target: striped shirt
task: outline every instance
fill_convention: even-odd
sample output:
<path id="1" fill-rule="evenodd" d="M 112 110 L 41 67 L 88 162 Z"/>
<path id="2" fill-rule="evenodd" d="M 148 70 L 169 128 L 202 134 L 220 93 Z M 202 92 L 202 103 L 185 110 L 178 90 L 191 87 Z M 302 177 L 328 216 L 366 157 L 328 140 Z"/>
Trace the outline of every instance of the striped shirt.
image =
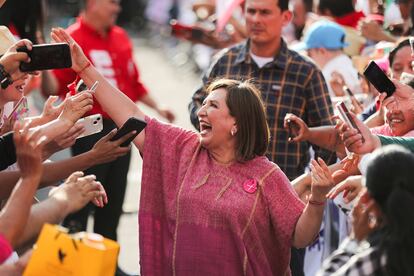
<path id="1" fill-rule="evenodd" d="M 333 124 L 332 117 L 333 113 L 332 106 L 327 87 L 321 71 L 311 62 L 296 52 L 289 50 L 282 39 L 279 53 L 275 55 L 273 61 L 259 68 L 249 54 L 249 41 L 237 45 L 218 54 L 218 58 L 212 65 L 202 81 L 206 84 L 217 78 L 228 78 L 240 80 L 252 79 L 255 84 L 260 88 L 266 108 L 267 118 L 271 133 L 271 141 L 267 156 L 273 161 L 278 164 L 291 181 L 303 173 L 310 159 L 309 149 L 310 145 L 306 142 L 296 143 L 288 143 L 288 131 L 282 127 L 286 113 L 292 113 L 303 119 L 310 127 Z M 330 152 L 314 147 L 315 153 L 326 161 L 331 162 L 335 160 L 335 155 Z M 192 99 L 195 100 L 204 93 L 199 90 Z"/>

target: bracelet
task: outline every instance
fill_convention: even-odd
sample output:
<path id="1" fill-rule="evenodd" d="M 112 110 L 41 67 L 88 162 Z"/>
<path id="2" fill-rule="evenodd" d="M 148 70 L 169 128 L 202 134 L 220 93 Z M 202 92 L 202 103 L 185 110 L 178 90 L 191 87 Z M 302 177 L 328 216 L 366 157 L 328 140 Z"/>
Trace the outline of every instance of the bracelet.
<path id="1" fill-rule="evenodd" d="M 79 75 L 85 70 L 92 65 L 91 64 L 88 60 L 88 63 L 79 71 L 74 71 Z"/>
<path id="2" fill-rule="evenodd" d="M 321 201 L 309 200 L 308 203 L 314 205 L 320 206 L 324 206 L 326 201 L 320 202 Z"/>

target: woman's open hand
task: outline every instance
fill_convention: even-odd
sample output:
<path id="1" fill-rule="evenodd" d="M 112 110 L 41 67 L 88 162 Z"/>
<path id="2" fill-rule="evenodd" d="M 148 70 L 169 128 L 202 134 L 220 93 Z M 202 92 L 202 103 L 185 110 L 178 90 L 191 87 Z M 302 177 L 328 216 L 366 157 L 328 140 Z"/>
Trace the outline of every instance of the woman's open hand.
<path id="1" fill-rule="evenodd" d="M 331 174 L 328 167 L 324 161 L 320 158 L 317 160 L 312 160 L 310 165 L 311 169 L 311 177 L 312 181 L 311 188 L 311 199 L 320 202 L 324 202 L 329 191 L 333 188 L 335 184 Z"/>
<path id="2" fill-rule="evenodd" d="M 53 28 L 51 32 L 51 37 L 55 42 L 62 43 L 66 43 L 69 45 L 71 52 L 72 64 L 72 68 L 75 72 L 79 72 L 85 68 L 87 67 L 90 62 L 79 45 L 64 29 L 60 28 Z"/>

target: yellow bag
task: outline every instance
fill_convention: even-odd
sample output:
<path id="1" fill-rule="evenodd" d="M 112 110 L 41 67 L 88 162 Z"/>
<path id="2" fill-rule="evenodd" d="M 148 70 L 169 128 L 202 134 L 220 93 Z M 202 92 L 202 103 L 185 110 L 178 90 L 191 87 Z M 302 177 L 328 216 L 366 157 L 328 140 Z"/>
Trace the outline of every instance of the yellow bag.
<path id="1" fill-rule="evenodd" d="M 23 276 L 44 276 L 48 275 L 59 276 L 113 276 L 115 273 L 116 264 L 119 252 L 119 245 L 115 242 L 111 240 L 103 238 L 101 235 L 83 232 L 72 235 L 67 234 L 67 229 L 56 225 L 45 224 L 42 229 L 41 233 L 34 247 L 33 253 L 29 262 L 24 272 Z"/>

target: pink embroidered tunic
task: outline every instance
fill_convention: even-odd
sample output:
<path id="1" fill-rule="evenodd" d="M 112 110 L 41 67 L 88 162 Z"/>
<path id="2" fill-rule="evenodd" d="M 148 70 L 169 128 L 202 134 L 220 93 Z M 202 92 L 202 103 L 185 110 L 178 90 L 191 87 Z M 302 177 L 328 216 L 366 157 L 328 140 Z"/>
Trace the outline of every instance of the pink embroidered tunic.
<path id="1" fill-rule="evenodd" d="M 197 133 L 147 118 L 146 136 L 143 157 L 143 170 L 139 218 L 139 236 L 141 273 L 146 276 L 155 275 L 290 275 L 289 264 L 291 243 L 296 223 L 303 210 L 304 206 L 292 188 L 287 178 L 277 165 L 271 162 L 265 157 L 259 157 L 244 163 L 235 163 L 228 165 L 219 164 L 212 159 L 208 151 L 200 146 L 200 138 Z"/>

